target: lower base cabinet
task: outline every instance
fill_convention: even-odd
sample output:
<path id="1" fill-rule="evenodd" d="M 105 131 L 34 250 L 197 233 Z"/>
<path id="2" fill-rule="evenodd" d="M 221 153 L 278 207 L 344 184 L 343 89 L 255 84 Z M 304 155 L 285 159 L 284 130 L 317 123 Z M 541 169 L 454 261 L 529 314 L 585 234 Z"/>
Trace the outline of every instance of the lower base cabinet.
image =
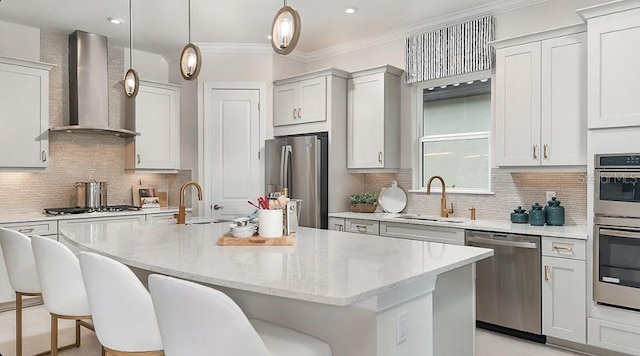
<path id="1" fill-rule="evenodd" d="M 464 245 L 465 239 L 465 229 L 422 225 L 402 223 L 382 222 L 380 224 L 380 235 L 388 237 L 402 238 L 441 243 L 459 245 Z"/>
<path id="2" fill-rule="evenodd" d="M 542 256 L 542 331 L 545 335 L 582 344 L 586 344 L 586 261 L 565 258 Z"/>
<path id="3" fill-rule="evenodd" d="M 588 318 L 588 344 L 598 347 L 625 353 L 632 355 L 640 355 L 640 327 L 625 325 L 613 322 L 592 318 Z"/>
<path id="4" fill-rule="evenodd" d="M 341 231 L 345 231 L 345 220 L 346 219 L 342 218 L 329 217 L 328 224 L 328 230 Z"/>

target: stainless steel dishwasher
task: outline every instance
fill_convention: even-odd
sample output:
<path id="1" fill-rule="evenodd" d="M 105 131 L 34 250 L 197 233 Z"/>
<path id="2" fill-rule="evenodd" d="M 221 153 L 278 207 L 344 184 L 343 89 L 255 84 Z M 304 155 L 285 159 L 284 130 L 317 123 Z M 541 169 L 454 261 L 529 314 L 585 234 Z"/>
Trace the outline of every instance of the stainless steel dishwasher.
<path id="1" fill-rule="evenodd" d="M 495 233 L 489 232 L 467 230 L 465 234 L 466 245 L 494 249 L 493 257 L 476 262 L 476 318 L 478 326 L 527 338 L 544 343 L 541 327 L 541 261 L 540 236 Z"/>

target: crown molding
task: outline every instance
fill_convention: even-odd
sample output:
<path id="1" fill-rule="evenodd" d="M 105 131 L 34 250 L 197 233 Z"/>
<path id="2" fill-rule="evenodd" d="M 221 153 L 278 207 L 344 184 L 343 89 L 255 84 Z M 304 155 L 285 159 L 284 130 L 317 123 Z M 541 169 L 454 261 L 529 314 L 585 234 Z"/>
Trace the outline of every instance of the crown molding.
<path id="1" fill-rule="evenodd" d="M 424 21 L 390 31 L 381 36 L 374 36 L 341 44 L 320 50 L 306 53 L 306 62 L 312 62 L 317 61 L 380 45 L 399 40 L 403 40 L 410 36 L 420 34 L 446 25 L 450 25 L 462 22 L 479 17 L 491 15 L 541 3 L 551 1 L 549 0 L 498 0 L 489 4 L 470 8 L 465 10 L 449 14 Z"/>

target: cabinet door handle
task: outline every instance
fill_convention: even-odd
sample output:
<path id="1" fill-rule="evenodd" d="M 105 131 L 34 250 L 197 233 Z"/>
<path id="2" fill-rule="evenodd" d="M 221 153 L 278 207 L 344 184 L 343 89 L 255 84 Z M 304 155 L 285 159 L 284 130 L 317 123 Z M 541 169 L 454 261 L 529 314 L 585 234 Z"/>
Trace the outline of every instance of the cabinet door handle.
<path id="1" fill-rule="evenodd" d="M 549 268 L 546 264 L 544 267 L 545 269 L 545 281 L 549 281 Z"/>
<path id="2" fill-rule="evenodd" d="M 43 162 L 46 162 L 47 160 L 47 154 L 45 150 L 43 150 L 41 154 L 41 158 Z"/>
<path id="3" fill-rule="evenodd" d="M 537 155 L 537 151 L 538 145 L 533 145 L 533 159 L 538 159 Z"/>
<path id="4" fill-rule="evenodd" d="M 141 162 L 141 158 L 140 154 L 137 154 L 137 163 L 140 164 Z"/>
<path id="5" fill-rule="evenodd" d="M 573 252 L 571 247 L 561 246 L 553 246 L 553 249 L 559 252 L 562 251 L 569 253 Z"/>
<path id="6" fill-rule="evenodd" d="M 382 151 L 379 151 L 378 156 L 378 160 L 381 164 L 383 161 Z"/>
<path id="7" fill-rule="evenodd" d="M 548 144 L 544 144 L 543 147 L 543 158 L 546 159 L 548 158 L 548 153 L 547 155 L 548 148 Z"/>
<path id="8" fill-rule="evenodd" d="M 295 107 L 293 110 L 293 118 L 296 119 L 297 117 L 297 113 L 296 115 L 297 110 Z"/>
<path id="9" fill-rule="evenodd" d="M 303 109 L 299 108 L 298 109 L 298 118 L 302 118 L 301 114 L 301 110 Z"/>
<path id="10" fill-rule="evenodd" d="M 30 233 L 34 231 L 36 229 L 34 228 L 20 228 L 18 231 L 18 232 L 23 233 Z"/>
<path id="11" fill-rule="evenodd" d="M 344 226 L 341 224 L 335 224 L 335 230 L 340 231 L 344 231 Z"/>

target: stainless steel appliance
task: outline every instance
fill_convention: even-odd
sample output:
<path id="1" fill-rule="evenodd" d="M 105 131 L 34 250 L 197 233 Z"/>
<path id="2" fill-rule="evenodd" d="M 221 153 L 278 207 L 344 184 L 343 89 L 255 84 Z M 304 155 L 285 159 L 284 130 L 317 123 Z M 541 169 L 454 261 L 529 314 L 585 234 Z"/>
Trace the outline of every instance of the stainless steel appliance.
<path id="1" fill-rule="evenodd" d="M 595 192 L 594 211 L 596 216 L 608 216 L 631 217 L 640 218 L 640 154 L 607 154 L 607 155 L 595 155 L 595 177 L 597 180 L 595 186 Z"/>
<path id="2" fill-rule="evenodd" d="M 466 245 L 494 249 L 494 256 L 476 263 L 476 318 L 478 326 L 529 338 L 538 341 L 544 342 L 541 324 L 541 259 L 540 236 L 506 234 L 466 230 Z"/>
<path id="3" fill-rule="evenodd" d="M 594 298 L 596 302 L 609 305 L 640 310 L 640 219 L 632 218 L 595 217 L 594 224 L 595 231 L 594 236 Z"/>
<path id="4" fill-rule="evenodd" d="M 598 303 L 619 307 L 640 310 L 640 154 L 601 154 L 595 156 L 595 175 L 596 179 L 594 199 L 594 273 L 593 277 L 594 285 L 593 290 L 594 300 Z"/>
<path id="5" fill-rule="evenodd" d="M 97 212 L 113 212 L 132 211 L 136 211 L 142 209 L 139 207 L 127 205 L 114 205 L 112 206 L 105 206 L 97 208 L 80 207 L 54 208 L 45 208 L 44 210 L 46 214 L 51 215 L 56 215 L 79 214 Z"/>
<path id="6" fill-rule="evenodd" d="M 327 229 L 328 224 L 328 140 L 325 133 L 316 135 L 285 137 L 265 141 L 265 158 L 266 192 L 281 192 L 288 187 L 289 198 L 302 200 L 302 208 L 299 214 L 299 226 Z"/>

